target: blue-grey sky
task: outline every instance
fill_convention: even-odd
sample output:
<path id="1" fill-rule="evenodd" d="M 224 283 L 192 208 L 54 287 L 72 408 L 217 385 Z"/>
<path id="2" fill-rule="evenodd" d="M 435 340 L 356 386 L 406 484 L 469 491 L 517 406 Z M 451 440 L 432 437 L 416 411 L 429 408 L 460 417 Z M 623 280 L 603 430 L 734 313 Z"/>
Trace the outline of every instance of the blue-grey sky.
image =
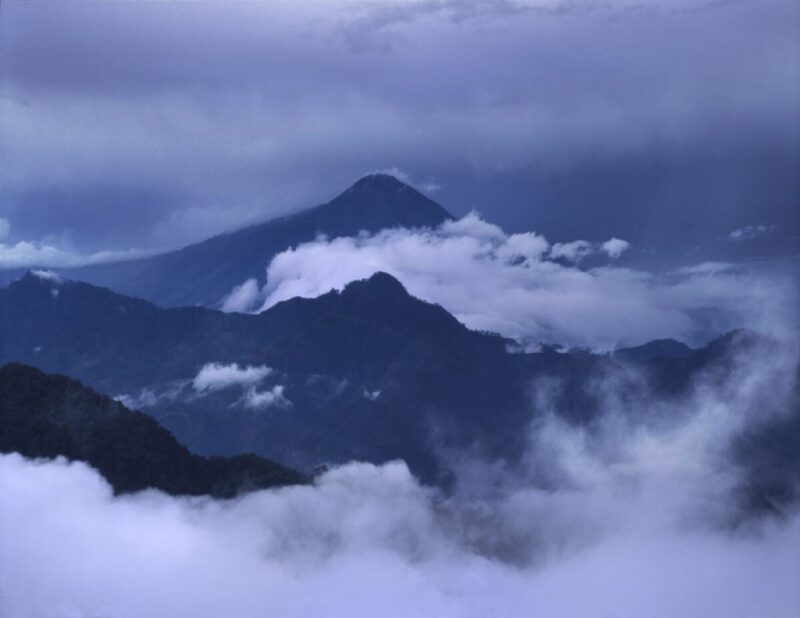
<path id="1" fill-rule="evenodd" d="M 3 0 L 0 8 L 0 239 L 7 251 L 49 247 L 75 253 L 176 246 L 327 200 L 365 172 L 394 169 L 459 215 L 475 209 L 509 231 L 536 230 L 554 240 L 626 238 L 640 254 L 690 261 L 772 250 L 796 251 L 800 222 L 800 9 L 794 0 L 699 1 L 417 0 L 299 2 L 64 2 Z"/>

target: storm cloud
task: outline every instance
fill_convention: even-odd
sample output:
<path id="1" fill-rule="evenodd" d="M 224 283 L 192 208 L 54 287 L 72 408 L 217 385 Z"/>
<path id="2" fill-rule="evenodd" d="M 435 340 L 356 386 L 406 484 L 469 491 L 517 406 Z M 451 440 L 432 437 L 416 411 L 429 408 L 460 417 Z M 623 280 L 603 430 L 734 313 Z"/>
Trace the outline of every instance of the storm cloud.
<path id="1" fill-rule="evenodd" d="M 329 199 L 365 171 L 399 168 L 461 216 L 476 207 L 511 231 L 534 227 L 560 243 L 581 237 L 594 242 L 616 235 L 660 252 L 683 251 L 708 238 L 769 219 L 790 237 L 796 227 L 800 92 L 795 78 L 800 66 L 794 2 L 661 2 L 644 6 L 630 2 L 413 1 L 370 3 L 343 1 L 320 3 L 237 3 L 3 2 L 0 24 L 0 135 L 0 215 L 11 225 L 6 243 L 38 243 L 85 254 L 136 247 L 171 247 Z"/>

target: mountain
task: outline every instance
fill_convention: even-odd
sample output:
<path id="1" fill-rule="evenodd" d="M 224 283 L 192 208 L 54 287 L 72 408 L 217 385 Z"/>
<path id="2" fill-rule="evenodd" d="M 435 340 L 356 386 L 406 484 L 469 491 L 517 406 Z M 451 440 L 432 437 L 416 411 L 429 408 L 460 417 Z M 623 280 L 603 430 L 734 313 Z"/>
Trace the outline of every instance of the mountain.
<path id="1" fill-rule="evenodd" d="M 85 283 L 69 281 L 47 272 L 32 272 L 0 291 L 0 363 L 21 362 L 49 372 L 66 374 L 157 419 L 194 453 L 229 456 L 250 451 L 307 472 L 320 465 L 356 459 L 378 463 L 401 457 L 426 482 L 446 483 L 451 460 L 464 451 L 513 464 L 525 450 L 530 422 L 554 411 L 570 423 L 589 426 L 608 404 L 604 384 L 612 384 L 621 409 L 638 415 L 649 412 L 641 403 L 654 397 L 679 402 L 689 394 L 696 379 L 723 380 L 733 371 L 727 365 L 732 354 L 768 354 L 773 342 L 748 331 L 734 331 L 697 350 L 684 350 L 679 343 L 660 343 L 644 348 L 658 353 L 608 356 L 581 351 L 565 352 L 546 347 L 536 353 L 513 353 L 511 342 L 497 335 L 471 331 L 441 307 L 413 297 L 392 276 L 382 273 L 313 299 L 293 298 L 256 315 L 226 313 L 204 308 L 164 308 Z"/>
<path id="2" fill-rule="evenodd" d="M 304 242 L 313 241 L 320 233 L 332 237 L 357 235 L 361 231 L 373 232 L 392 227 L 435 227 L 452 217 L 443 207 L 394 177 L 386 174 L 372 174 L 362 178 L 333 200 L 320 206 L 212 238 L 179 250 L 143 259 L 64 270 L 64 276 L 113 289 L 120 293 L 148 300 L 165 307 L 188 306 L 218 307 L 222 299 L 236 286 L 251 278 L 264 279 L 266 267 L 276 254 Z"/>
<path id="3" fill-rule="evenodd" d="M 229 314 L 203 308 L 162 308 L 85 283 L 68 281 L 50 273 L 32 272 L 0 291 L 0 362 L 23 362 L 51 372 L 68 374 L 111 396 L 124 396 L 124 400 L 153 414 L 194 450 L 213 455 L 251 451 L 307 468 L 323 461 L 342 461 L 354 458 L 382 461 L 402 456 L 420 471 L 434 471 L 428 435 L 434 426 L 442 430 L 443 442 L 463 443 L 483 435 L 508 452 L 517 436 L 504 430 L 524 406 L 524 391 L 513 384 L 523 377 L 517 357 L 506 352 L 507 340 L 469 330 L 443 309 L 410 296 L 398 281 L 383 273 L 314 299 L 291 299 L 257 315 Z M 250 406 L 241 398 L 249 392 L 234 387 L 198 392 L 192 381 L 205 365 L 269 367 L 270 376 L 257 385 L 261 400 L 280 386 L 285 406 Z"/>
<path id="4" fill-rule="evenodd" d="M 694 350 L 682 342 L 671 339 L 658 339 L 636 347 L 617 350 L 614 354 L 615 357 L 635 361 L 661 359 L 670 360 L 688 358 L 693 354 Z"/>
<path id="5" fill-rule="evenodd" d="M 126 409 L 122 404 L 103 396 L 75 381 L 62 376 L 47 375 L 36 369 L 18 364 L 0 366 L 0 453 L 16 452 L 28 458 L 53 458 L 60 456 L 90 464 L 107 479 L 117 494 L 153 488 L 175 495 L 210 495 L 218 497 L 232 497 L 244 491 L 307 482 L 305 477 L 271 461 L 250 455 L 242 455 L 231 458 L 206 458 L 193 455 L 153 419 L 143 414 Z"/>

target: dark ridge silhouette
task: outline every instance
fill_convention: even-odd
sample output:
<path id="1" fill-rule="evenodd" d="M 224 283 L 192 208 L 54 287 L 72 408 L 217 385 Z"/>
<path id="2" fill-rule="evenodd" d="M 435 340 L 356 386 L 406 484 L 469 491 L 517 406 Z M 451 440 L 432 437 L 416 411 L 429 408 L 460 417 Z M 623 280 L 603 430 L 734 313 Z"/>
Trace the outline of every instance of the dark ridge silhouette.
<path id="1" fill-rule="evenodd" d="M 151 417 L 129 410 L 122 405 L 64 376 L 48 375 L 36 369 L 18 364 L 0 366 L 0 453 L 16 452 L 28 458 L 53 458 L 62 456 L 70 460 L 85 462 L 99 471 L 109 482 L 117 494 L 153 488 L 175 495 L 208 495 L 228 498 L 246 491 L 307 482 L 306 477 L 271 461 L 252 455 L 241 455 L 229 458 L 214 457 L 208 458 L 193 455 Z"/>
<path id="2" fill-rule="evenodd" d="M 412 297 L 396 279 L 384 272 L 313 299 L 293 298 L 257 315 L 229 314 L 203 308 L 163 308 L 84 283 L 30 273 L 0 292 L 0 362 L 21 362 L 49 372 L 67 374 L 112 397 L 126 395 L 133 405 L 153 416 L 194 452 L 207 455 L 233 455 L 251 451 L 301 470 L 358 459 L 378 463 L 400 457 L 426 482 L 446 482 L 447 470 L 440 454 L 469 448 L 474 454 L 513 462 L 525 451 L 528 424 L 540 414 L 554 410 L 571 424 L 590 424 L 604 410 L 603 389 L 596 386 L 612 379 L 621 402 L 657 397 L 678 402 L 689 393 L 698 379 L 723 384 L 733 369 L 733 358 L 768 354 L 777 343 L 750 331 L 734 331 L 694 351 L 676 342 L 657 342 L 609 356 L 580 351 L 565 352 L 546 347 L 534 354 L 509 353 L 511 342 L 499 336 L 469 330 L 441 307 Z M 245 388 L 235 386 L 198 394 L 191 382 L 203 365 L 213 363 L 272 367 L 273 372 L 253 388 L 262 393 L 280 385 L 286 405 L 260 408 L 244 406 Z"/>

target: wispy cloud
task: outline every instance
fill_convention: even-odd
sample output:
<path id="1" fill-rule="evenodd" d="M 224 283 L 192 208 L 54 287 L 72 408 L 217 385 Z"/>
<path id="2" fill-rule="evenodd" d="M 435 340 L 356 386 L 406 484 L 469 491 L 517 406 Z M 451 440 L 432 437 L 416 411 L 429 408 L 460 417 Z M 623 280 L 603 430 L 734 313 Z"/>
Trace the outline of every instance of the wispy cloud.
<path id="1" fill-rule="evenodd" d="M 770 225 L 756 224 L 737 229 L 731 232 L 728 237 L 730 241 L 739 242 L 752 240 L 766 236 L 774 233 L 778 228 L 774 225 Z"/>

